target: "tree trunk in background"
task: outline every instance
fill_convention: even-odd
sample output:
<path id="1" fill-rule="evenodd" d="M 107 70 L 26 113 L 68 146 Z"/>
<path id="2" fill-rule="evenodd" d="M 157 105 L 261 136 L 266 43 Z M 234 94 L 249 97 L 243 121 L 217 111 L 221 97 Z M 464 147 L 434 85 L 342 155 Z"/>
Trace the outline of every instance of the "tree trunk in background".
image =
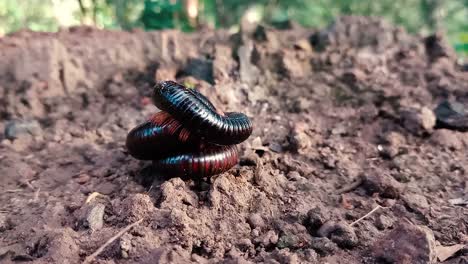
<path id="1" fill-rule="evenodd" d="M 80 9 L 81 15 L 81 19 L 80 17 L 81 24 L 95 26 L 96 24 L 95 16 L 96 10 L 95 11 L 96 5 L 96 4 L 95 0 L 92 0 L 91 5 L 92 13 L 90 18 L 88 10 L 89 12 L 90 7 L 85 5 L 83 2 L 83 0 L 78 0 L 78 2 Z"/>
<path id="2" fill-rule="evenodd" d="M 439 0 L 421 0 L 420 4 L 421 6 L 422 18 L 426 20 L 426 24 L 429 28 L 429 30 L 433 32 L 435 31 L 439 31 L 441 28 L 441 24 L 443 19 L 442 14 L 443 16 L 441 1 Z"/>
<path id="3" fill-rule="evenodd" d="M 184 12 L 187 16 L 189 21 L 190 26 L 194 27 L 192 28 L 197 28 L 198 26 L 198 17 L 200 9 L 200 4 L 198 0 L 185 0 L 184 3 Z"/>
<path id="4" fill-rule="evenodd" d="M 121 28 L 126 30 L 130 29 L 130 24 L 129 26 L 128 20 L 126 14 L 127 9 L 126 6 L 125 0 L 116 0 L 115 3 L 115 12 L 117 20 L 118 23 Z"/>
<path id="5" fill-rule="evenodd" d="M 92 0 L 93 9 L 92 18 L 94 25 L 97 25 L 97 11 L 98 7 L 97 4 L 97 0 Z"/>
<path id="6" fill-rule="evenodd" d="M 78 0 L 79 8 L 80 6 L 81 16 L 81 23 L 85 23 L 84 22 L 86 15 L 87 12 L 86 9 L 83 4 L 82 0 Z"/>

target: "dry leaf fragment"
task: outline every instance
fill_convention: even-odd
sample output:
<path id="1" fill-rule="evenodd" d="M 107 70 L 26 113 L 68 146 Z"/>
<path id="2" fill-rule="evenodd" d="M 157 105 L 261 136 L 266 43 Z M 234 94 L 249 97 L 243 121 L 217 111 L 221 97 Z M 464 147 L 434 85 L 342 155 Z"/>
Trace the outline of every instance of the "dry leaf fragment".
<path id="1" fill-rule="evenodd" d="M 448 247 L 442 246 L 436 246 L 436 254 L 439 261 L 443 262 L 454 255 L 455 254 L 460 250 L 464 248 L 464 245 L 460 244 L 455 244 L 457 245 L 447 246 Z"/>

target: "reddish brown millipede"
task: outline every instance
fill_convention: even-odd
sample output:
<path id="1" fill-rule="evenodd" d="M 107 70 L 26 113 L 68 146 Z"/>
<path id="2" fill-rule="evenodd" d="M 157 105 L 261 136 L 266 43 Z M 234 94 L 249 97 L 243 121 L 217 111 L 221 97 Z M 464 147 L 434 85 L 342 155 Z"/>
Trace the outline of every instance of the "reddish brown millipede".
<path id="1" fill-rule="evenodd" d="M 191 177 L 196 178 L 215 175 L 226 171 L 233 167 L 238 161 L 237 149 L 235 145 L 247 139 L 252 132 L 252 123 L 245 114 L 233 112 L 220 114 L 209 100 L 197 91 L 171 81 L 165 81 L 157 84 L 153 91 L 153 100 L 155 104 L 161 111 L 153 115 L 150 119 L 131 130 L 128 134 L 126 144 L 129 153 L 137 159 L 152 160 L 155 168 L 169 176 L 178 177 Z"/>

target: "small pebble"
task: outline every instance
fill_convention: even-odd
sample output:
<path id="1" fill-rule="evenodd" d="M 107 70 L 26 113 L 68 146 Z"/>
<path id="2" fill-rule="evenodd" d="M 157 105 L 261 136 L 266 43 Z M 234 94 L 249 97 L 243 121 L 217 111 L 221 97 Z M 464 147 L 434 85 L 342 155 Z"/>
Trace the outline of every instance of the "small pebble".
<path id="1" fill-rule="evenodd" d="M 329 237 L 329 234 L 333 232 L 336 228 L 336 222 L 332 221 L 326 221 L 317 231 L 317 235 L 320 237 Z"/>
<path id="2" fill-rule="evenodd" d="M 317 235 L 321 237 L 325 237 L 329 238 L 339 246 L 343 248 L 351 248 L 357 245 L 357 237 L 355 233 L 353 228 L 346 223 L 342 222 L 326 221 L 317 231 Z"/>
<path id="3" fill-rule="evenodd" d="M 257 237 L 261 234 L 260 233 L 259 229 L 253 229 L 251 233 L 253 237 Z"/>
<path id="4" fill-rule="evenodd" d="M 121 205 L 122 211 L 119 216 L 123 218 L 125 222 L 130 223 L 134 222 L 140 219 L 149 217 L 155 211 L 154 205 L 149 195 L 140 193 L 130 195 L 123 200 Z"/>
<path id="5" fill-rule="evenodd" d="M 289 137 L 288 135 L 288 140 L 291 147 L 293 151 L 300 152 L 306 149 L 312 145 L 312 142 L 310 138 L 305 132 L 309 128 L 307 124 L 305 123 L 295 123 L 291 129 L 291 132 Z"/>
<path id="6" fill-rule="evenodd" d="M 310 247 L 323 257 L 324 256 L 330 255 L 337 251 L 338 249 L 337 245 L 329 239 L 325 237 L 314 237 L 311 242 L 311 246 Z"/>
<path id="7" fill-rule="evenodd" d="M 7 216 L 3 214 L 0 214 L 0 233 L 3 232 L 12 228 L 12 224 L 9 218 L 7 218 Z"/>
<path id="8" fill-rule="evenodd" d="M 101 204 L 102 203 L 98 203 L 89 209 L 86 219 L 88 226 L 92 231 L 96 231 L 101 229 L 103 227 L 104 223 L 104 217 L 105 205 Z"/>
<path id="9" fill-rule="evenodd" d="M 255 214 L 251 214 L 248 219 L 248 222 L 253 229 L 260 228 L 266 227 L 265 226 L 265 224 L 264 220 L 260 214 L 254 213 Z"/>
<path id="10" fill-rule="evenodd" d="M 5 138 L 12 140 L 17 138 L 23 135 L 27 134 L 31 135 L 36 136 L 40 134 L 42 130 L 40 125 L 38 121 L 34 120 L 14 120 L 16 121 L 11 121 L 6 124 L 4 132 L 5 136 Z"/>
<path id="11" fill-rule="evenodd" d="M 397 132 L 392 131 L 388 133 L 383 137 L 383 145 L 378 145 L 378 150 L 382 156 L 389 158 L 393 158 L 402 152 L 403 147 L 406 143 L 406 139 L 401 134 Z"/>
<path id="12" fill-rule="evenodd" d="M 245 239 L 238 240 L 240 241 L 236 244 L 240 247 L 245 248 L 249 248 L 253 246 L 253 245 L 250 239 L 245 238 Z"/>
<path id="13" fill-rule="evenodd" d="M 443 101 L 436 107 L 434 111 L 436 116 L 437 124 L 437 128 L 445 128 L 453 130 L 464 131 L 462 132 L 468 131 L 468 110 L 465 106 L 458 102 L 454 101 Z"/>
<path id="14" fill-rule="evenodd" d="M 131 249 L 132 248 L 132 244 L 130 239 L 129 236 L 125 236 L 125 235 L 121 237 L 119 241 L 121 252 L 123 258 L 128 258 L 128 253 Z"/>
<path id="15" fill-rule="evenodd" d="M 269 231 L 263 235 L 260 236 L 255 239 L 255 242 L 260 244 L 264 247 L 269 247 L 267 246 L 273 245 L 277 243 L 279 238 L 277 234 L 273 231 L 271 230 Z"/>
<path id="16" fill-rule="evenodd" d="M 82 184 L 84 184 L 89 181 L 91 177 L 87 174 L 83 173 L 84 174 L 80 174 L 77 178 L 77 183 Z"/>
<path id="17" fill-rule="evenodd" d="M 279 143 L 273 142 L 272 141 L 269 145 L 269 149 L 274 152 L 276 153 L 280 153 L 283 152 L 283 148 L 282 147 Z"/>
<path id="18" fill-rule="evenodd" d="M 320 206 L 317 206 L 313 208 L 307 213 L 307 219 L 306 217 L 305 225 L 309 232 L 313 235 L 318 235 L 317 233 L 319 228 L 327 222 L 330 218 L 330 216 L 329 211 Z"/>
<path id="19" fill-rule="evenodd" d="M 284 234 L 286 235 L 282 235 L 279 239 L 277 245 L 278 248 L 296 248 L 301 247 L 301 242 L 300 238 L 296 235 L 292 234 Z"/>
<path id="20" fill-rule="evenodd" d="M 403 198 L 408 206 L 412 209 L 416 211 L 427 210 L 429 207 L 430 206 L 428 202 L 426 197 L 420 194 L 414 193 L 405 193 L 403 196 Z"/>
<path id="21" fill-rule="evenodd" d="M 433 128 L 436 124 L 436 118 L 432 110 L 431 110 L 426 107 L 420 109 L 412 108 L 406 109 L 401 112 L 401 117 L 403 122 L 403 126 L 410 132 L 416 135 L 423 135 L 424 133 L 431 132 Z"/>
<path id="22" fill-rule="evenodd" d="M 96 187 L 97 192 L 98 192 L 105 195 L 109 195 L 116 191 L 117 190 L 117 186 L 114 184 L 110 182 L 103 182 L 103 183 Z"/>
<path id="23" fill-rule="evenodd" d="M 318 256 L 317 252 L 312 249 L 305 249 L 303 254 L 306 260 L 317 264 Z"/>
<path id="24" fill-rule="evenodd" d="M 384 230 L 391 227 L 393 225 L 393 221 L 388 217 L 384 215 L 381 215 L 376 218 L 375 226 L 380 230 Z"/>
<path id="25" fill-rule="evenodd" d="M 358 242 L 358 239 L 355 233 L 353 228 L 346 223 L 344 222 L 340 222 L 335 225 L 335 229 L 330 233 L 330 239 L 338 245 L 339 247 L 344 248 L 352 248 L 356 246 Z"/>
<path id="26" fill-rule="evenodd" d="M 364 180 L 362 186 L 365 188 L 369 195 L 374 195 L 372 194 L 377 193 L 381 196 L 385 198 L 396 198 L 400 196 L 402 189 L 402 185 L 391 176 L 383 171 L 371 170 L 364 176 Z"/>
<path id="27" fill-rule="evenodd" d="M 431 230 L 423 226 L 419 226 L 402 221 L 391 231 L 374 244 L 372 251 L 375 257 L 379 262 L 390 263 L 435 263 L 436 258 L 435 249 L 436 244 L 434 236 Z"/>

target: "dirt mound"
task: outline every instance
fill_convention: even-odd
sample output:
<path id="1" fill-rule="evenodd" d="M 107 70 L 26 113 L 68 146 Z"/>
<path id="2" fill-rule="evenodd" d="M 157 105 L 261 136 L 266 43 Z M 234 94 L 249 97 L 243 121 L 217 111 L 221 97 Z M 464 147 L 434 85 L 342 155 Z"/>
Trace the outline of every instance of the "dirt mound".
<path id="1" fill-rule="evenodd" d="M 466 206 L 468 159 L 468 133 L 436 128 L 435 107 L 443 100 L 456 100 L 462 104 L 468 104 L 468 74 L 460 69 L 451 50 L 440 36 L 417 37 L 375 18 L 343 17 L 324 30 L 316 31 L 300 28 L 278 31 L 262 25 L 232 36 L 223 30 L 184 34 L 175 31 L 137 32 L 102 31 L 90 28 L 73 28 L 54 34 L 20 32 L 0 39 L 0 129 L 5 131 L 0 146 L 0 261 L 32 261 L 36 263 L 81 263 L 114 235 L 136 221 L 143 220 L 110 243 L 93 259 L 98 263 L 220 263 L 382 263 L 425 263 L 450 256 L 454 264 L 467 261 L 468 213 Z M 224 111 L 242 111 L 252 118 L 254 129 L 252 136 L 240 145 L 241 163 L 227 173 L 202 181 L 163 180 L 157 177 L 147 162 L 138 161 L 129 156 L 124 147 L 127 132 L 157 110 L 149 98 L 154 80 L 172 79 L 198 89 Z"/>

